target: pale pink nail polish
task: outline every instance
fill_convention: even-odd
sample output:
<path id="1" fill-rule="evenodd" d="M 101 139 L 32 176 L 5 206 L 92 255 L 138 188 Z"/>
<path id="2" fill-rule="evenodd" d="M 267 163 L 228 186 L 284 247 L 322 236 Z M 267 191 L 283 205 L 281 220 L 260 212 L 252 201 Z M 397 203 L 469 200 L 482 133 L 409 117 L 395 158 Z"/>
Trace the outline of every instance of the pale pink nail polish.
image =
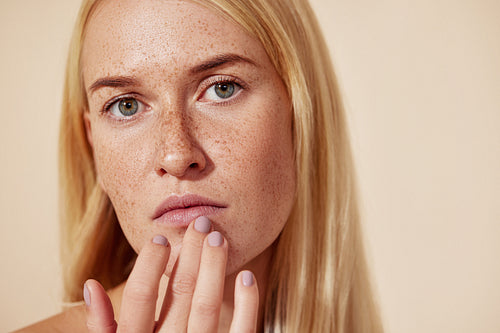
<path id="1" fill-rule="evenodd" d="M 243 271 L 242 274 L 242 282 L 244 286 L 249 287 L 253 285 L 254 283 L 254 277 L 252 272 L 248 271 Z"/>
<path id="2" fill-rule="evenodd" d="M 210 220 L 207 217 L 203 216 L 199 216 L 195 221 L 194 226 L 195 230 L 196 230 L 202 233 L 208 233 L 210 230 L 211 224 Z"/>
<path id="3" fill-rule="evenodd" d="M 219 232 L 215 231 L 214 231 L 207 236 L 208 242 L 209 245 L 213 247 L 217 247 L 222 245 L 223 243 L 223 238 L 221 234 Z"/>
<path id="4" fill-rule="evenodd" d="M 164 236 L 160 235 L 156 235 L 153 239 L 152 241 L 153 243 L 161 245 L 166 246 L 168 245 L 168 241 Z"/>
<path id="5" fill-rule="evenodd" d="M 91 299 L 89 290 L 86 283 L 84 285 L 83 292 L 84 300 L 87 306 L 90 306 L 91 302 Z"/>

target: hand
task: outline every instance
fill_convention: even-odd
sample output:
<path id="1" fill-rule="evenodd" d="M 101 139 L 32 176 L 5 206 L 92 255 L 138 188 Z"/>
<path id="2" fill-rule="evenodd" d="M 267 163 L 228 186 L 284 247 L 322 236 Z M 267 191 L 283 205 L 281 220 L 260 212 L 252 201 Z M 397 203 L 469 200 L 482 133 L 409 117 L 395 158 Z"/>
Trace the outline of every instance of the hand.
<path id="1" fill-rule="evenodd" d="M 205 218 L 199 218 L 188 227 L 184 237 L 181 252 L 171 275 L 159 318 L 155 323 L 156 305 L 160 280 L 165 270 L 170 254 L 170 246 L 164 236 L 155 236 L 152 241 L 145 244 L 139 254 L 134 267 L 127 281 L 123 294 L 119 320 L 115 321 L 113 309 L 109 298 L 101 285 L 96 280 L 88 280 L 85 284 L 84 292 L 87 305 L 87 326 L 90 333 L 138 332 L 197 332 L 217 332 L 223 295 L 228 244 L 222 235 L 215 231 L 207 235 L 210 230 L 210 222 Z M 259 298 L 257 285 L 251 271 L 239 272 L 235 282 L 234 309 L 230 332 L 256 332 Z"/>

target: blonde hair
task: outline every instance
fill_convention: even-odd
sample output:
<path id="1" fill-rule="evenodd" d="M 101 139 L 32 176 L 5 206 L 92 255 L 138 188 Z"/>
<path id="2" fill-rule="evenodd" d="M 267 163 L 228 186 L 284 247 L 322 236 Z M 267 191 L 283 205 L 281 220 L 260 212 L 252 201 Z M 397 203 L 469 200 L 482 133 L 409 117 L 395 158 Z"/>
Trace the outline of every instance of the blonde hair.
<path id="1" fill-rule="evenodd" d="M 265 332 L 382 332 L 382 325 L 372 293 L 364 252 L 359 218 L 354 170 L 344 112 L 329 53 L 314 14 L 306 0 L 193 0 L 198 3 L 213 9 L 242 27 L 261 42 L 288 90 L 294 110 L 293 131 L 297 177 L 297 193 L 293 210 L 278 242 L 265 303 Z M 62 253 L 66 298 L 71 301 L 81 299 L 81 286 L 87 278 L 92 277 L 101 281 L 106 288 L 113 287 L 126 279 L 134 261 L 135 254 L 122 233 L 110 201 L 100 188 L 97 181 L 91 149 L 86 139 L 83 117 L 87 105 L 86 96 L 81 80 L 80 55 L 87 21 L 100 0 L 88 0 L 83 3 L 72 41 L 67 67 L 60 141 L 60 158 L 62 197 Z"/>

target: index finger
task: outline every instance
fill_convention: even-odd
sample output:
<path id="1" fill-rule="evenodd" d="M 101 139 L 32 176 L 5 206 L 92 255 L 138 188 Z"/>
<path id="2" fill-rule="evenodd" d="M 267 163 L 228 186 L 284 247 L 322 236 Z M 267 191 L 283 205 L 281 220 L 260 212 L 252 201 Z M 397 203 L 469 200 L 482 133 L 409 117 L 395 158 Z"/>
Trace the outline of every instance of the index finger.
<path id="1" fill-rule="evenodd" d="M 169 281 L 167 292 L 159 320 L 159 328 L 167 327 L 175 330 L 179 332 L 185 332 L 187 327 L 191 303 L 197 280 L 202 249 L 204 240 L 207 234 L 211 229 L 211 223 L 208 218 L 202 216 L 197 218 L 194 222 L 189 225 L 183 240 L 182 249 Z"/>
<path id="2" fill-rule="evenodd" d="M 151 333 L 155 325 L 155 318 L 156 302 L 158 295 L 159 284 L 166 267 L 170 253 L 170 245 L 165 237 L 157 234 L 152 241 L 145 244 L 139 254 L 133 269 L 127 282 L 123 293 L 122 302 L 118 327 L 118 332 L 132 332 L 137 333 L 144 332 Z"/>

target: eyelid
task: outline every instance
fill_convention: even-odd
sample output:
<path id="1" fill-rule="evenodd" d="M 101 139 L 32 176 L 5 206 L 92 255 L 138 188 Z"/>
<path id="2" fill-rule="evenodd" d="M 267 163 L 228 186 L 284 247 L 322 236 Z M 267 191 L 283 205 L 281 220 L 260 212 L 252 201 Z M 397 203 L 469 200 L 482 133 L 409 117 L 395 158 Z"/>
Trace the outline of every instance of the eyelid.
<path id="1" fill-rule="evenodd" d="M 198 94 L 197 100 L 200 100 L 206 93 L 209 88 L 218 83 L 233 83 L 239 86 L 240 90 L 246 90 L 248 86 L 245 82 L 233 76 L 229 75 L 216 75 L 208 78 L 203 81 L 200 86 L 201 93 Z M 226 100 L 232 100 L 235 97 L 231 97 Z M 235 96 L 239 95 L 239 91 Z M 220 103 L 223 101 L 219 102 Z"/>
<path id="2" fill-rule="evenodd" d="M 109 113 L 111 108 L 113 105 L 121 100 L 125 99 L 130 98 L 136 99 L 138 103 L 143 105 L 146 110 L 149 108 L 149 105 L 141 100 L 139 94 L 135 93 L 128 93 L 126 94 L 125 94 L 114 97 L 105 103 L 101 110 L 101 114 Z M 127 118 L 133 117 L 131 116 L 129 117 L 124 117 Z"/>

